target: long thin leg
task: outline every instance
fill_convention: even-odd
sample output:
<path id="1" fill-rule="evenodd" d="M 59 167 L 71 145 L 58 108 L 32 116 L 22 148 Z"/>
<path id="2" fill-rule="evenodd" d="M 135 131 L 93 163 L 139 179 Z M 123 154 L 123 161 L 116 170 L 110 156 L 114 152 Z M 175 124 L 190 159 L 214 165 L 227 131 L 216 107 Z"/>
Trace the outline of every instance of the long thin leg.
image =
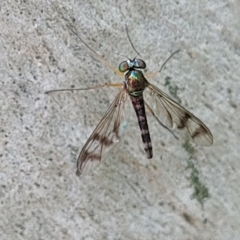
<path id="1" fill-rule="evenodd" d="M 99 89 L 105 87 L 121 87 L 124 85 L 121 83 L 108 83 L 101 85 L 92 87 L 84 88 L 78 88 L 62 89 L 51 90 L 44 92 L 47 94 L 52 92 L 65 91 L 71 91 L 86 90 Z"/>
<path id="2" fill-rule="evenodd" d="M 137 51 L 133 44 L 129 35 L 129 33 L 127 25 L 124 27 L 126 27 L 126 31 L 128 39 L 130 43 L 130 44 L 135 52 L 137 53 L 137 56 L 134 57 L 137 58 L 135 57 L 140 56 L 141 57 L 140 53 Z"/>
<path id="3" fill-rule="evenodd" d="M 72 29 L 71 27 L 67 25 L 67 26 L 70 30 L 70 32 L 71 30 L 73 34 L 74 33 L 81 42 L 94 54 L 97 59 L 103 63 L 106 67 L 110 68 L 113 72 L 117 74 L 118 76 L 123 77 L 124 74 L 122 73 L 117 69 L 113 67 L 109 64 L 96 52 L 78 35 L 77 31 Z"/>
<path id="4" fill-rule="evenodd" d="M 163 68 L 166 64 L 172 57 L 172 56 L 180 51 L 180 49 L 179 49 L 175 51 L 165 60 L 165 61 L 161 66 L 159 70 L 159 71 L 154 72 L 146 76 L 146 78 L 150 78 L 155 76 L 156 74 L 160 73 Z"/>

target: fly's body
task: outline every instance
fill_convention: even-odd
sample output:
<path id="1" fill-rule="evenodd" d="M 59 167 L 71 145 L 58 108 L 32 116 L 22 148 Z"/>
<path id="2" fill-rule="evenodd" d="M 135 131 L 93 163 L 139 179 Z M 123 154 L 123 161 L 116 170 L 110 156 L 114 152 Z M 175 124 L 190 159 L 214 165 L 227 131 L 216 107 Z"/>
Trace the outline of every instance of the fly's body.
<path id="1" fill-rule="evenodd" d="M 143 95 L 141 95 L 137 97 L 130 96 L 132 103 L 136 113 L 138 119 L 138 123 L 141 131 L 141 135 L 144 146 L 144 150 L 146 151 L 147 157 L 148 158 L 152 158 L 153 154 L 152 153 L 152 146 L 151 139 L 148 126 L 147 119 L 145 111 L 145 107 L 144 102 Z"/>
<path id="2" fill-rule="evenodd" d="M 146 65 L 144 61 L 140 59 L 136 59 L 124 61 L 119 64 L 119 71 L 118 71 L 108 64 L 105 60 L 86 44 L 80 36 L 71 29 L 72 31 L 80 40 L 94 55 L 100 61 L 114 71 L 117 75 L 125 74 L 125 79 L 123 85 L 118 83 L 117 84 L 109 83 L 99 86 L 87 88 L 51 90 L 47 92 L 62 91 L 84 90 L 97 89 L 104 87 L 121 87 L 121 89 L 117 95 L 101 120 L 83 147 L 79 155 L 77 162 L 77 175 L 81 175 L 86 166 L 90 166 L 96 162 L 100 162 L 102 156 L 114 146 L 119 141 L 126 126 L 125 115 L 125 107 L 128 97 L 130 97 L 137 116 L 145 151 L 148 158 L 153 158 L 152 145 L 148 125 L 145 108 L 150 112 L 160 125 L 168 130 L 175 136 L 170 128 L 175 128 L 179 134 L 196 143 L 203 146 L 210 146 L 213 142 L 213 137 L 210 131 L 204 123 L 191 113 L 172 99 L 161 90 L 152 84 L 146 79 L 141 70 L 146 68 Z M 148 104 L 144 99 L 145 89 L 151 92 L 152 101 Z M 160 72 L 165 64 L 176 51 L 165 61 L 159 71 Z M 151 108 L 151 103 L 156 103 L 156 109 Z M 166 125 L 161 121 L 165 119 Z"/>
<path id="3" fill-rule="evenodd" d="M 129 94 L 134 108 L 138 119 L 138 123 L 141 131 L 141 135 L 144 146 L 144 150 L 146 151 L 147 157 L 148 158 L 152 158 L 152 146 L 151 139 L 149 131 L 147 119 L 145 109 L 143 94 L 147 82 L 142 72 L 139 70 L 134 69 L 136 65 L 139 66 L 137 63 L 141 60 L 137 60 L 134 59 L 133 61 L 129 60 L 126 62 L 121 63 L 119 67 L 120 71 L 127 71 L 125 74 L 125 80 L 124 84 L 128 93 Z M 145 68 L 146 66 L 145 62 L 141 61 L 145 64 L 139 65 L 143 67 L 140 68 Z M 121 65 L 125 65 L 127 67 L 125 68 L 121 67 Z"/>

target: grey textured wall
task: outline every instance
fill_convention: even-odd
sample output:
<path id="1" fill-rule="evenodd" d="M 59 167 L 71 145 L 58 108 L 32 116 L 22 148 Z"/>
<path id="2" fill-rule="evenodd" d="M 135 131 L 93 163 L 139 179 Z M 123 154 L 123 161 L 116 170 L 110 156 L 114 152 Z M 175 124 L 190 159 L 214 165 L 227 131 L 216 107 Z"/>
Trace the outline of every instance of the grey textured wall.
<path id="1" fill-rule="evenodd" d="M 240 184 L 240 140 L 240 99 L 239 95 L 240 85 L 240 6 L 238 1 L 149 1 L 44 1 L 9 1 L 1 1 L 0 66 L 0 208 L 0 233 L 1 239 L 153 239 L 240 239 Z M 133 43 L 147 64 L 146 75 L 159 69 L 170 53 L 177 49 L 182 50 L 170 60 L 162 72 L 149 80 L 177 100 L 202 120 L 212 131 L 214 138 L 213 146 L 206 148 L 194 145 L 183 147 L 184 140 L 178 141 L 156 123 L 153 117 L 149 116 L 149 124 L 153 142 L 154 156 L 150 161 L 145 157 L 136 118 L 130 104 L 129 125 L 123 138 L 117 146 L 91 175 L 81 178 L 75 175 L 77 157 L 81 148 L 119 90 L 105 89 L 86 92 L 62 92 L 45 95 L 45 91 L 58 88 L 95 86 L 107 82 L 123 82 L 111 70 L 95 59 L 93 55 L 65 25 L 75 26 L 80 36 L 115 68 L 125 57 L 134 57 L 135 53 L 128 40 L 125 29 L 126 23 Z M 171 82 L 166 85 L 167 78 Z"/>

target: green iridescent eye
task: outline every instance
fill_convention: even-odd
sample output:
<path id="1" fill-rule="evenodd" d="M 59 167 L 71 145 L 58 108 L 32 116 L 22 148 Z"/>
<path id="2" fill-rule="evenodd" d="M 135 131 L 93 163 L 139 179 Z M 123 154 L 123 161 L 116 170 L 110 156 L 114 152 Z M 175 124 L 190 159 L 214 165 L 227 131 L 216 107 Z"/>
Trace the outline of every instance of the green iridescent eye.
<path id="1" fill-rule="evenodd" d="M 145 69 L 146 68 L 146 64 L 143 60 L 139 59 L 135 59 L 134 62 L 134 67 L 137 68 Z"/>
<path id="2" fill-rule="evenodd" d="M 120 63 L 119 66 L 119 71 L 122 72 L 127 72 L 125 71 L 129 70 L 129 66 L 127 61 L 124 61 Z"/>

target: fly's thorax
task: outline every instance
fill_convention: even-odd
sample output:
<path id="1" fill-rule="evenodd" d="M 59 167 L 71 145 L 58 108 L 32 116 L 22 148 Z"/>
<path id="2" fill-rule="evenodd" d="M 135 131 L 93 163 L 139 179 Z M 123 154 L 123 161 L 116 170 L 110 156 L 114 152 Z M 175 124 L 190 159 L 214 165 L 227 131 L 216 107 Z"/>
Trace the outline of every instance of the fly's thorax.
<path id="1" fill-rule="evenodd" d="M 133 96 L 137 96 L 142 95 L 142 93 L 146 86 L 146 81 L 144 76 L 142 72 L 134 69 L 135 70 L 129 70 L 125 75 L 125 82 L 128 93 Z"/>

